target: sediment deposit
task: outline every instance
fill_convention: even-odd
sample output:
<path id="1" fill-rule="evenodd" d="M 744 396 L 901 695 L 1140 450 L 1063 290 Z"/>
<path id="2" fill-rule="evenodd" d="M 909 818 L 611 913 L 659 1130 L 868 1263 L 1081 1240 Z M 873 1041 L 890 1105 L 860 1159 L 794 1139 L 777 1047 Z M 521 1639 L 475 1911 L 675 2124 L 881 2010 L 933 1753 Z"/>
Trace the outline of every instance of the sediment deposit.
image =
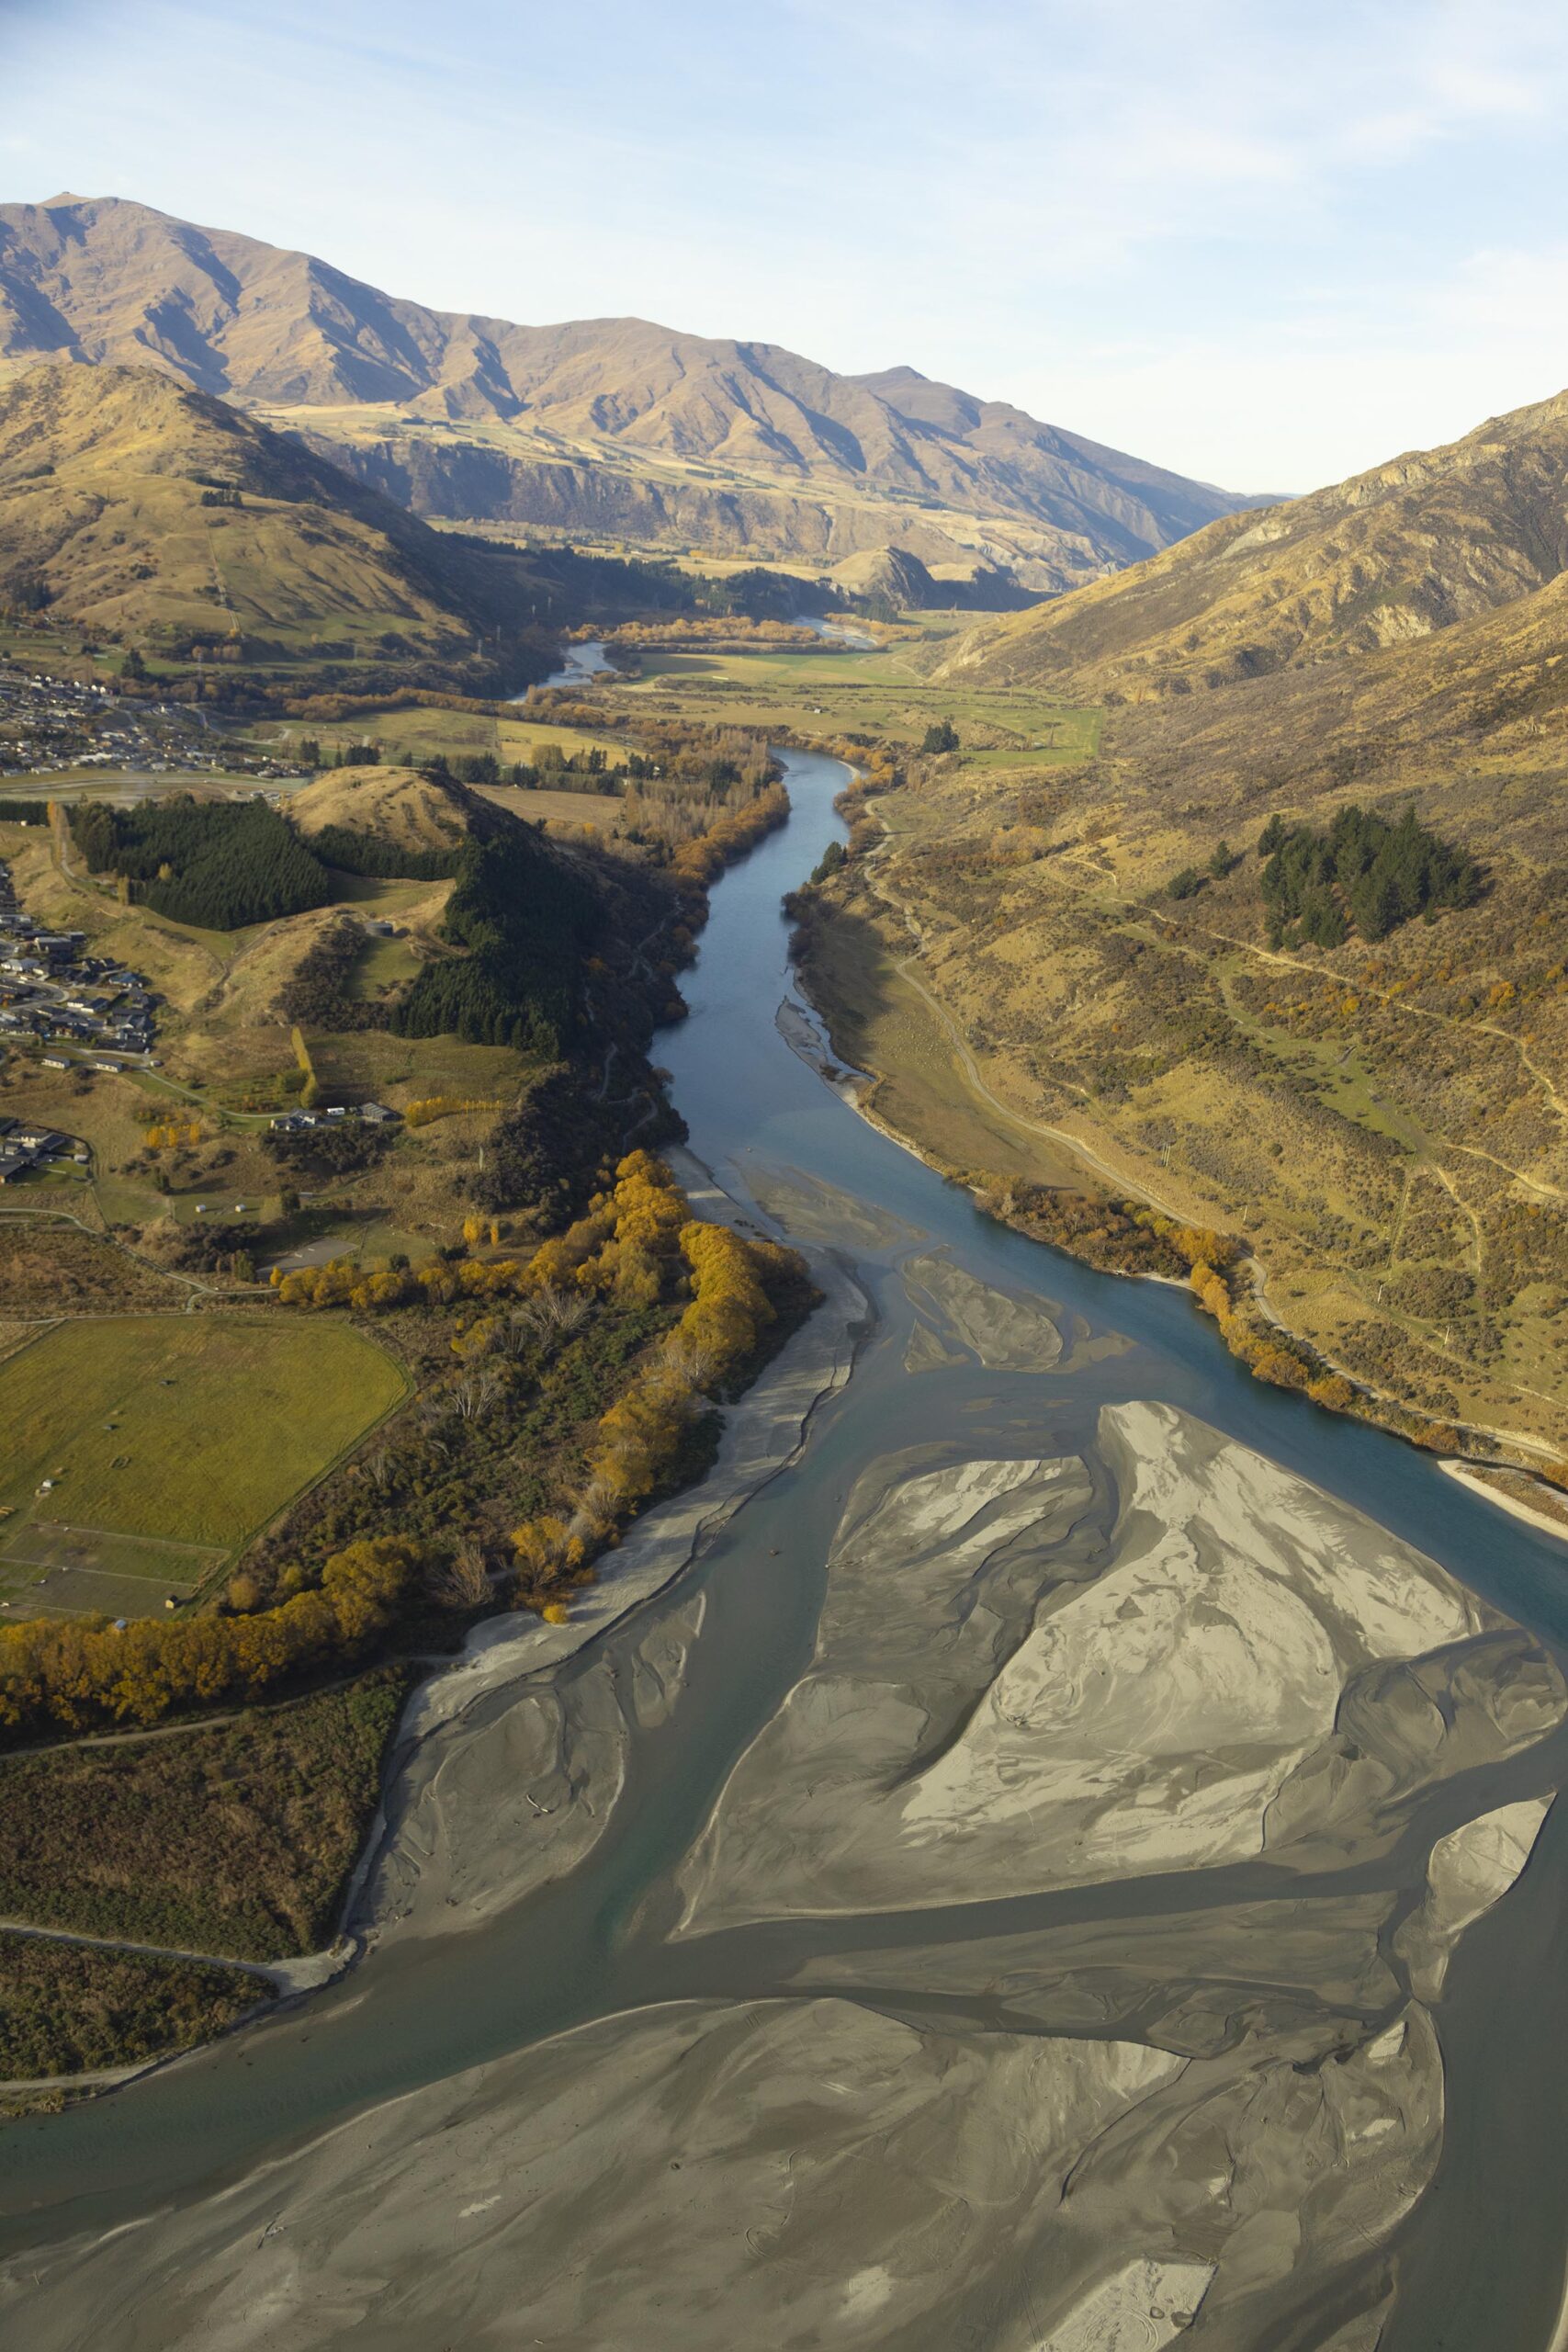
<path id="1" fill-rule="evenodd" d="M 1513 1755 L 1562 1720 L 1567 1694 L 1554 1663 L 1428 1560 L 1297 1478 L 1168 1407 L 1131 1404 L 1104 1410 L 1095 1458 L 890 1457 L 871 1465 L 851 1495 L 835 1541 L 815 1660 L 731 1776 L 686 1879 L 688 1931 L 783 1914 L 907 1908 L 1275 1857 L 1318 1868 L 1387 1849 L 1424 1792 L 1461 1768 Z"/>

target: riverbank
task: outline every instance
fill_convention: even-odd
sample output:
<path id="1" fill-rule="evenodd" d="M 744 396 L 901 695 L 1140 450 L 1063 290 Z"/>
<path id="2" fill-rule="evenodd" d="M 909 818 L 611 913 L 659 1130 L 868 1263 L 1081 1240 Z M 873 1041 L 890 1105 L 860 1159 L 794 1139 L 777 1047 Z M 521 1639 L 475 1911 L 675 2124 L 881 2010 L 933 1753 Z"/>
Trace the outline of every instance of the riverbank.
<path id="1" fill-rule="evenodd" d="M 543 1804 L 531 1784 L 559 1764 L 562 1711 L 554 1686 L 566 1668 L 658 1597 L 668 1595 L 743 1506 L 800 1454 L 817 1408 L 848 1382 L 868 1304 L 860 1288 L 823 1255 L 812 1254 L 821 1303 L 741 1397 L 728 1408 L 717 1457 L 705 1478 L 635 1522 L 562 1624 L 491 1618 L 472 1631 L 462 1660 L 423 1684 L 412 1699 L 379 1813 L 344 1909 L 353 1961 L 389 1939 L 465 1931 L 580 1863 L 604 1827 L 625 1762 L 601 1756 L 596 1804 Z M 682 1155 L 694 1210 L 712 1221 L 742 1224 L 746 1215 L 687 1155 Z M 538 1746 L 519 1750 L 515 1710 L 529 1705 Z M 504 1706 L 485 1717 L 485 1702 L 504 1699 Z"/>
<path id="2" fill-rule="evenodd" d="M 264 1964 L 229 1951 L 197 1952 L 123 1936 L 84 1933 L 18 1920 L 11 1925 L 78 1951 L 85 1965 L 96 1954 L 134 1953 L 150 1962 L 199 1962 L 214 1972 L 260 1978 L 282 1999 L 302 1999 L 357 1964 L 386 1925 L 378 1871 L 387 1856 L 389 1815 L 406 1836 L 410 1786 L 431 1789 L 438 1807 L 448 1794 L 439 1761 L 426 1770 L 423 1749 L 434 1740 L 467 1747 L 466 1720 L 485 1699 L 525 1686 L 543 1692 L 556 1674 L 675 1581 L 740 1507 L 798 1453 L 814 1410 L 847 1380 L 867 1302 L 852 1283 L 824 1255 L 816 1272 L 819 1300 L 739 1398 L 727 1407 L 716 1460 L 703 1477 L 631 1523 L 623 1539 L 602 1555 L 594 1582 L 577 1590 L 561 1622 L 522 1609 L 483 1619 L 471 1629 L 457 1659 L 436 1663 L 412 1691 L 381 1772 L 381 1793 L 339 1905 L 340 1928 L 330 1946 Z M 489 1838 L 490 1872 L 466 1870 L 467 1920 L 565 1867 L 559 1847 L 503 1802 L 474 1809 Z M 679 1174 L 694 1218 L 756 1230 L 749 1216 L 689 1154 L 682 1153 Z M 190 2055 L 189 2041 L 163 2054 L 141 2049 L 124 2069 L 62 2072 L 51 2085 L 63 2095 L 111 2087 Z M 421 1932 L 429 1932 L 432 1905 L 424 1905 Z M 0 2099 L 20 2086 L 0 2083 Z M 178 1726 L 152 1739 L 178 1738 Z"/>
<path id="3" fill-rule="evenodd" d="M 1067 1195 L 1082 1193 L 1114 1212 L 1146 1208 L 1181 1226 L 1201 1228 L 1211 1213 L 1206 1204 L 1154 1189 L 1105 1158 L 1096 1145 L 1064 1127 L 1012 1112 L 989 1091 L 951 1015 L 909 967 L 917 956 L 895 957 L 878 928 L 832 893 L 815 892 L 795 934 L 800 992 L 819 1022 L 831 1057 L 852 1069 L 843 1094 L 859 1115 L 948 1181 L 963 1184 L 987 1211 L 1032 1238 L 1108 1273 L 1137 1272 L 1076 1241 L 1070 1221 L 1053 1220 L 1051 1229 L 1006 1207 L 1014 1182 Z M 1494 1457 L 1500 1447 L 1517 1449 L 1521 1470 L 1536 1470 L 1561 1451 L 1540 1433 L 1428 1411 L 1359 1374 L 1279 1309 L 1269 1293 L 1267 1266 L 1248 1242 L 1229 1287 L 1234 1312 L 1218 1318 L 1222 1337 L 1238 1361 L 1269 1384 L 1308 1392 L 1322 1409 L 1348 1416 L 1440 1456 L 1466 1444 Z M 859 880 L 875 893 L 875 853 L 859 863 Z"/>
<path id="4" fill-rule="evenodd" d="M 1498 1476 L 1487 1476 L 1487 1466 L 1447 1459 L 1438 1467 L 1472 1492 L 1521 1521 L 1568 1544 L 1568 1497 L 1561 1497 L 1558 1489 L 1534 1478 L 1527 1472 L 1502 1471 Z M 1528 1498 L 1532 1487 L 1542 1495 L 1542 1507 L 1537 1508 Z M 1561 1500 L 1562 1509 L 1555 1511 L 1549 1506 Z"/>
<path id="5" fill-rule="evenodd" d="M 1380 1401 L 1380 1420 L 1499 1432 L 1527 1453 L 1568 1452 L 1568 1408 L 1549 1295 L 1563 1262 L 1564 1110 L 1510 1021 L 1491 1022 L 1408 969 L 1420 927 L 1399 939 L 1396 971 L 1337 972 L 1322 956 L 1269 950 L 1250 897 L 1256 865 L 1237 855 L 1229 887 L 1168 907 L 1156 872 L 1129 870 L 1123 849 L 1138 818 L 1117 801 L 1089 837 L 1086 811 L 1103 775 L 1084 774 L 1085 801 L 1041 775 L 1017 780 L 953 759 L 910 764 L 908 779 L 870 804 L 883 837 L 834 878 L 827 894 L 837 924 L 876 933 L 907 987 L 928 984 L 951 1062 L 976 1057 L 988 1122 L 1002 1114 L 1057 1150 L 1065 1134 L 1126 1193 L 1159 1199 L 1190 1222 L 1247 1234 L 1267 1270 L 1270 1311 L 1301 1346 Z M 945 1145 L 939 1125 L 896 1115 L 895 1122 L 964 1167 L 989 1162 Z M 902 1086 L 906 1057 L 886 1052 L 863 1063 Z"/>

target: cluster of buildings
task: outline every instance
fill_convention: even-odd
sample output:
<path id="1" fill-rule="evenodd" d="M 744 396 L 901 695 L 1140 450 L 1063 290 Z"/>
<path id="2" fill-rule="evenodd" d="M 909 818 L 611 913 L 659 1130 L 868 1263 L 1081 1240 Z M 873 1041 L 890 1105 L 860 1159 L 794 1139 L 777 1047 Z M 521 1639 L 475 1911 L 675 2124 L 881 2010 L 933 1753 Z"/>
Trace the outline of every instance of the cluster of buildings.
<path id="1" fill-rule="evenodd" d="M 40 775 L 77 769 L 132 770 L 147 774 L 254 772 L 261 775 L 285 775 L 298 771 L 240 752 L 209 730 L 197 711 L 177 705 L 124 700 L 101 682 L 81 683 L 0 666 L 0 774 Z"/>
<path id="2" fill-rule="evenodd" d="M 388 1125 L 398 1121 L 401 1115 L 396 1111 L 375 1102 L 356 1106 L 333 1106 L 320 1111 L 299 1111 L 275 1115 L 270 1122 L 271 1130 L 282 1133 L 301 1133 L 332 1126 L 355 1119 L 373 1125 Z"/>
<path id="3" fill-rule="evenodd" d="M 51 773 L 85 766 L 131 767 L 162 773 L 193 761 L 212 764 L 211 748 L 194 716 L 168 707 L 122 704 L 103 683 L 85 684 L 7 669 L 0 670 L 0 772 Z"/>
<path id="4" fill-rule="evenodd" d="M 0 860 L 0 1046 L 35 1041 L 70 1046 L 103 1057 L 95 1067 L 118 1069 L 128 1057 L 151 1061 L 154 1032 L 154 998 L 141 976 L 110 959 L 86 954 L 86 934 L 77 931 L 48 932 L 20 910 L 8 867 Z M 72 1056 L 45 1053 L 44 1061 L 57 1067 L 71 1067 Z"/>
<path id="5" fill-rule="evenodd" d="M 81 1162 L 90 1158 L 85 1147 L 71 1136 L 27 1120 L 0 1115 L 0 1187 L 49 1166 L 52 1161 L 68 1153 Z"/>

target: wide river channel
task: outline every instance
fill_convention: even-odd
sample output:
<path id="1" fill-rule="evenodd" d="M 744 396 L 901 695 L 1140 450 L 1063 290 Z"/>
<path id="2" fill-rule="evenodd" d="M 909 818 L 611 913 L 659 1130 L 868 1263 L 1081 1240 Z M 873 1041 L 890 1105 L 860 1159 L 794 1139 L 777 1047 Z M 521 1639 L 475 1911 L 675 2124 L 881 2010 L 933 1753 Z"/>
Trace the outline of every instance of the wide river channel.
<path id="1" fill-rule="evenodd" d="M 874 1306 L 852 1379 L 817 1411 L 797 1458 L 759 1490 L 649 1612 L 705 1595 L 705 1613 L 678 1707 L 636 1740 L 612 1823 L 584 1863 L 468 1933 L 394 1942 L 312 1999 L 109 2097 L 0 2128 L 0 2252 L 7 2256 L 145 2218 L 245 2176 L 360 2109 L 589 2020 L 678 1995 L 765 1995 L 797 1963 L 818 1928 L 805 1920 L 670 1943 L 671 1871 L 691 1848 L 728 1773 L 810 1653 L 829 1540 L 848 1487 L 869 1460 L 932 1435 L 931 1417 L 964 1409 L 963 1383 L 908 1380 L 899 1352 L 909 1327 L 896 1278 L 890 1219 L 986 1282 L 1038 1295 L 1121 1345 L 1068 1377 L 1033 1376 L 1015 1410 L 1047 1415 L 1064 1442 L 1108 1400 L 1166 1399 L 1369 1514 L 1559 1651 L 1568 1651 L 1568 1548 L 1473 1498 L 1408 1446 L 1251 1380 L 1179 1289 L 1099 1274 L 1009 1231 L 860 1117 L 789 1041 L 776 1016 L 794 991 L 781 899 L 843 830 L 831 804 L 847 773 L 825 757 L 787 753 L 791 820 L 719 882 L 686 993 L 692 1015 L 658 1043 L 696 1155 L 739 1199 L 767 1170 L 859 1205 L 829 1247 Z M 1562 2181 L 1568 2066 L 1568 1824 L 1557 1807 L 1513 1893 L 1462 1939 L 1437 2018 L 1447 2070 L 1448 2126 L 1437 2179 L 1392 2242 L 1398 2297 L 1381 2352 L 1547 2352 L 1557 2326 L 1567 2233 Z M 1009 1376 L 974 1371 L 974 1399 L 995 1410 Z"/>

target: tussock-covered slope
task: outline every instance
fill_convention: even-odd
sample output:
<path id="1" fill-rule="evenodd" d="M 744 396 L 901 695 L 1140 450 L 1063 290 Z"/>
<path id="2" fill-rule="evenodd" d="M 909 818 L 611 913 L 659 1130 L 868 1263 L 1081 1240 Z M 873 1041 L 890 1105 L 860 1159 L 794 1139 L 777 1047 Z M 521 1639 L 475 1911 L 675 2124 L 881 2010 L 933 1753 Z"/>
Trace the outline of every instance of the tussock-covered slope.
<path id="1" fill-rule="evenodd" d="M 158 628 L 222 639 L 234 633 L 297 646 L 345 631 L 363 651 L 467 648 L 477 628 L 504 621 L 510 598 L 510 560 L 452 543 L 288 437 L 154 369 L 54 364 L 23 368 L 0 387 L 0 589 L 42 594 L 62 614 L 93 628 L 137 637 Z"/>
<path id="2" fill-rule="evenodd" d="M 341 827 L 384 842 L 390 848 L 441 854 L 461 849 L 469 839 L 485 840 L 515 828 L 515 820 L 501 808 L 454 779 L 441 779 L 401 766 L 371 766 L 327 772 L 291 797 L 288 813 L 304 837 L 313 840 L 327 828 Z"/>
<path id="3" fill-rule="evenodd" d="M 1568 1272 L 1568 953 L 1564 953 L 1562 778 L 1568 744 L 1568 394 L 1489 423 L 1449 447 L 1400 458 L 1314 496 L 1224 522 L 1133 571 L 932 650 L 939 674 L 966 688 L 1043 687 L 1106 712 L 1098 755 L 1071 774 L 1001 776 L 960 754 L 921 765 L 863 905 L 898 939 L 914 923 L 931 986 L 1010 1112 L 1066 1126 L 1130 1183 L 1252 1241 L 1274 1317 L 1393 1408 L 1562 1442 L 1562 1283 Z M 1474 899 L 1365 931 L 1337 866 L 1329 906 L 1300 929 L 1280 920 L 1268 863 L 1279 829 L 1404 822 L 1406 811 L 1481 874 Z"/>
<path id="4" fill-rule="evenodd" d="M 1551 584 L 1568 560 L 1568 393 L 1488 422 L 1450 447 L 1404 455 L 1347 481 L 1256 514 L 1231 515 L 1139 566 L 1016 620 L 976 630 L 950 659 L 950 669 L 997 682 L 1034 683 L 1058 676 L 1129 697 L 1197 690 L 1295 666 L 1405 645 L 1482 618 Z"/>

